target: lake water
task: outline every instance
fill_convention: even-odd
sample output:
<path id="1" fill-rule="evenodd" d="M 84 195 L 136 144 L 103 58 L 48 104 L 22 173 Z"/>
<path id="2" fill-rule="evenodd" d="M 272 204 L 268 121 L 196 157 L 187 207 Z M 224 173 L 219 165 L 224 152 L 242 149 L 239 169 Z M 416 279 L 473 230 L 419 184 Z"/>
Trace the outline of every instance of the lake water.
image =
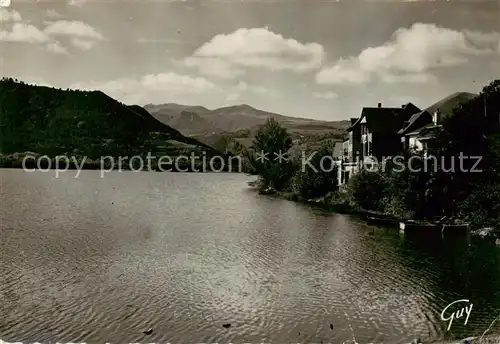
<path id="1" fill-rule="evenodd" d="M 248 176 L 233 174 L 145 173 L 121 172 L 107 173 L 102 180 L 98 171 L 84 171 L 77 180 L 72 171 L 55 178 L 53 173 L 26 173 L 19 170 L 0 170 L 0 338 L 6 341 L 43 342 L 129 343 L 134 342 L 178 343 L 309 342 L 340 343 L 355 338 L 357 342 L 405 343 L 417 338 L 436 340 L 454 336 L 461 337 L 482 333 L 500 312 L 500 257 L 495 246 L 463 243 L 442 244 L 410 241 L 392 230 L 373 229 L 354 217 L 325 213 L 307 206 L 256 194 L 247 187 Z M 473 309 L 467 325 L 463 326 L 464 318 L 456 320 L 448 332 L 439 314 L 449 303 L 464 298 L 471 299 Z M 149 328 L 155 329 L 151 335 L 142 334 Z M 231 323 L 231 328 L 223 328 L 223 323 Z"/>

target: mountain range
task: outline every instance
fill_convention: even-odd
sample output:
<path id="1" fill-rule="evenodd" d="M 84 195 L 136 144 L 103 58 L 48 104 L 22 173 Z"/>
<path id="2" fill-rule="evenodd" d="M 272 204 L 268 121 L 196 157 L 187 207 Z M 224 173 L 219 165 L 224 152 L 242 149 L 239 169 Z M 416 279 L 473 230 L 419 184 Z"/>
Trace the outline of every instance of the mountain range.
<path id="1" fill-rule="evenodd" d="M 324 121 L 286 116 L 257 109 L 245 104 L 212 109 L 201 106 L 182 105 L 173 103 L 140 106 L 123 104 L 100 91 L 65 90 L 41 86 L 31 85 L 4 77 L 0 82 L 0 154 L 10 154 L 29 151 L 53 156 L 60 155 L 74 155 L 94 157 L 142 154 L 148 152 L 159 154 L 175 155 L 184 154 L 189 151 L 204 151 L 214 155 L 223 152 L 239 153 L 243 147 L 249 147 L 258 128 L 270 118 L 276 119 L 291 134 L 296 146 L 314 146 L 326 139 L 341 141 L 350 122 L 346 121 Z M 428 107 L 427 110 L 432 113 L 438 108 L 443 112 L 449 112 L 459 104 L 478 95 L 464 92 L 457 92 Z"/>
<path id="2" fill-rule="evenodd" d="M 223 107 L 211 110 L 202 106 L 194 106 L 169 103 L 156 105 L 150 104 L 144 106 L 156 119 L 178 130 L 186 136 L 194 137 L 200 141 L 213 146 L 218 146 L 218 142 L 224 141 L 226 145 L 228 141 L 236 141 L 247 147 L 251 145 L 252 138 L 257 130 L 268 118 L 272 117 L 281 123 L 293 137 L 295 143 L 317 144 L 325 139 L 332 139 L 336 141 L 344 140 L 345 130 L 351 122 L 347 121 L 324 121 L 286 116 L 257 109 L 245 104 Z M 444 113 L 450 113 L 456 106 L 477 96 L 478 95 L 466 92 L 456 92 L 424 109 L 433 114 L 438 108 Z M 225 149 L 223 144 L 217 149 Z"/>
<path id="3" fill-rule="evenodd" d="M 168 103 L 157 105 L 149 104 L 144 106 L 155 118 L 164 123 L 177 129 L 186 136 L 193 136 L 206 143 L 212 144 L 222 136 L 231 137 L 237 139 L 245 145 L 248 145 L 251 139 L 260 126 L 265 123 L 268 118 L 274 118 L 291 133 L 294 138 L 301 138 L 314 140 L 314 138 L 330 137 L 339 140 L 343 138 L 344 130 L 348 127 L 349 121 L 324 121 L 286 116 L 257 109 L 245 104 L 218 108 L 211 110 L 201 106 L 193 106 Z"/>

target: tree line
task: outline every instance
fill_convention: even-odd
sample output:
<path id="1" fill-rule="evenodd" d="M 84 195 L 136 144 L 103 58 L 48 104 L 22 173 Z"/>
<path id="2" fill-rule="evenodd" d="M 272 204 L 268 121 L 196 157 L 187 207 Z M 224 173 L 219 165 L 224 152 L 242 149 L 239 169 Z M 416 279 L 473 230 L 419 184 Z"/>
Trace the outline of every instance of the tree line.
<path id="1" fill-rule="evenodd" d="M 433 157 L 430 167 L 424 158 L 412 161 L 422 164 L 427 163 L 426 168 L 418 168 L 399 170 L 389 164 L 374 171 L 363 170 L 351 177 L 344 191 L 339 190 L 336 169 L 323 169 L 317 173 L 323 155 L 333 155 L 334 141 L 324 141 L 320 149 L 309 166 L 304 169 L 300 157 L 291 153 L 292 141 L 289 133 L 276 121 L 271 119 L 257 132 L 247 156 L 253 171 L 259 178 L 258 183 L 261 190 L 270 190 L 290 195 L 294 199 L 321 199 L 321 203 L 347 205 L 351 208 L 375 211 L 403 218 L 428 219 L 445 216 L 469 222 L 475 227 L 484 226 L 500 227 L 500 117 L 500 80 L 495 80 L 483 88 L 478 96 L 454 108 L 451 116 L 443 119 L 442 125 L 429 145 L 427 154 Z M 280 162 L 274 159 L 263 160 L 257 155 L 261 151 L 268 152 L 270 156 L 283 152 L 289 152 L 290 160 Z M 481 157 L 480 162 L 476 159 L 465 159 L 463 168 L 450 170 L 450 162 L 461 155 L 468 157 Z M 406 162 L 419 153 L 412 151 L 400 151 Z M 472 174 L 471 170 L 480 171 Z"/>

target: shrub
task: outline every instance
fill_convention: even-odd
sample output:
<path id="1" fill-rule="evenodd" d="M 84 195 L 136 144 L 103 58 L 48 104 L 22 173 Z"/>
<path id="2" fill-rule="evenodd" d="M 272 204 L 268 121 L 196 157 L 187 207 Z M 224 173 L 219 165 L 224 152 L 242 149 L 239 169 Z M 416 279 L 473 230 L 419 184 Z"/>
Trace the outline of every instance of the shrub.
<path id="1" fill-rule="evenodd" d="M 323 143 L 319 150 L 306 155 L 306 159 L 311 158 L 308 164 L 301 165 L 295 172 L 293 184 L 293 192 L 304 198 L 317 198 L 322 197 L 333 191 L 336 191 L 338 184 L 337 166 L 333 159 L 333 154 L 334 144 L 329 141 Z"/>

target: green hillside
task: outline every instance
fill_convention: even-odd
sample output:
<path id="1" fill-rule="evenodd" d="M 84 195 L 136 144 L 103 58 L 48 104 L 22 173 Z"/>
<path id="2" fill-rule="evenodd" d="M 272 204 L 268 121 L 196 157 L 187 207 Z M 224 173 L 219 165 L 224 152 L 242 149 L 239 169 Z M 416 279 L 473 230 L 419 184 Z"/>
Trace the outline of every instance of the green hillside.
<path id="1" fill-rule="evenodd" d="M 123 156 L 146 155 L 149 151 L 153 156 L 166 155 L 173 156 L 181 154 L 189 154 L 194 151 L 198 153 L 205 152 L 209 156 L 219 154 L 213 148 L 192 138 L 185 137 L 177 130 L 156 120 L 146 109 L 136 105 L 127 106 L 99 91 L 64 90 L 47 87 L 30 85 L 8 78 L 0 80 L 0 152 L 3 156 L 19 152 L 32 152 L 53 157 L 60 155 L 86 157 L 92 159 L 98 159 L 104 156 Z"/>

